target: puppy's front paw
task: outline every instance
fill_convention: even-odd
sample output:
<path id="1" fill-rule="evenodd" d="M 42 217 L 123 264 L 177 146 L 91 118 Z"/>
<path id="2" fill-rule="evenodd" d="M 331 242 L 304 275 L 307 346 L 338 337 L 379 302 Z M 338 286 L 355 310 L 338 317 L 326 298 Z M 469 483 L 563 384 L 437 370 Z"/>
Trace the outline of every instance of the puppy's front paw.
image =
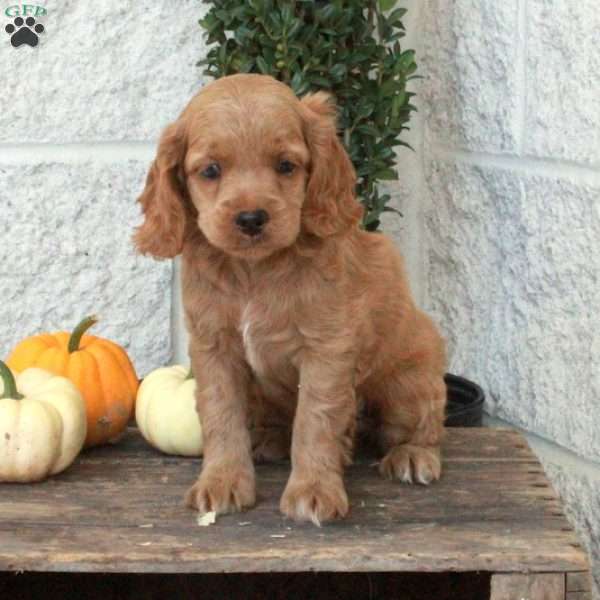
<path id="1" fill-rule="evenodd" d="M 439 447 L 424 447 L 408 444 L 403 444 L 392 448 L 380 463 L 379 470 L 382 475 L 390 479 L 398 479 L 403 482 L 410 483 L 418 483 L 427 485 L 441 476 L 441 463 Z"/>
<path id="2" fill-rule="evenodd" d="M 215 467 L 203 471 L 199 479 L 186 493 L 185 502 L 189 507 L 196 509 L 202 513 L 213 511 L 219 514 L 240 511 L 254 505 L 256 500 L 255 481 L 253 470 L 239 467 L 219 468 Z"/>
<path id="3" fill-rule="evenodd" d="M 319 526 L 326 521 L 347 516 L 349 508 L 348 499 L 341 477 L 327 474 L 318 480 L 306 481 L 296 477 L 292 474 L 280 502 L 280 509 L 285 515 L 297 521 L 310 521 Z"/>

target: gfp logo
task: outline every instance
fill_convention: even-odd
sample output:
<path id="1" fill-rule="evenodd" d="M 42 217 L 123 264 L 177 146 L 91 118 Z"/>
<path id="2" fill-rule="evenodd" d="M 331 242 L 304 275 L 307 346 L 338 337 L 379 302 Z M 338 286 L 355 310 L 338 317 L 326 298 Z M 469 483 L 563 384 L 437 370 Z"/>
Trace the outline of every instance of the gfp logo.
<path id="1" fill-rule="evenodd" d="M 10 41 L 13 47 L 18 47 L 22 45 L 37 46 L 39 39 L 39 35 L 45 32 L 44 25 L 36 21 L 36 17 L 38 18 L 47 15 L 46 7 L 41 6 L 24 4 L 10 6 L 4 11 L 6 16 L 13 19 L 12 23 L 7 24 L 5 28 L 6 33 L 10 35 Z"/>

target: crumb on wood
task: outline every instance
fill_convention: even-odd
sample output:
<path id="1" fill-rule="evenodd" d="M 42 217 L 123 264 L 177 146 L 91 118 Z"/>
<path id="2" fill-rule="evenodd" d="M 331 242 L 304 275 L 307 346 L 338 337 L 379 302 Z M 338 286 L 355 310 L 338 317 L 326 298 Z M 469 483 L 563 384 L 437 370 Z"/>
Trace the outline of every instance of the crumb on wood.
<path id="1" fill-rule="evenodd" d="M 198 526 L 208 526 L 216 522 L 216 511 L 210 511 L 203 514 L 198 514 L 197 521 Z"/>

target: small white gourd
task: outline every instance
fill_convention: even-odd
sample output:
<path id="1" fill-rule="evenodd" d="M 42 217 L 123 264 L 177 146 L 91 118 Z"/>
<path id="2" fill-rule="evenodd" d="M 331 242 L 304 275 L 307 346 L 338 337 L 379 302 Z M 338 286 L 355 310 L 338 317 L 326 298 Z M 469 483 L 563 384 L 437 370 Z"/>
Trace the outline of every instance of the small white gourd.
<path id="1" fill-rule="evenodd" d="M 80 392 L 71 381 L 38 368 L 26 369 L 16 377 L 4 363 L 0 360 L 0 482 L 30 482 L 39 481 L 64 470 L 72 463 L 81 450 L 87 433 L 87 424 L 85 404 Z"/>
<path id="2" fill-rule="evenodd" d="M 180 365 L 159 368 L 146 376 L 139 388 L 136 401 L 136 420 L 143 437 L 154 447 L 167 454 L 187 456 L 200 456 L 202 452 L 202 431 L 195 400 L 196 383 L 189 369 Z"/>

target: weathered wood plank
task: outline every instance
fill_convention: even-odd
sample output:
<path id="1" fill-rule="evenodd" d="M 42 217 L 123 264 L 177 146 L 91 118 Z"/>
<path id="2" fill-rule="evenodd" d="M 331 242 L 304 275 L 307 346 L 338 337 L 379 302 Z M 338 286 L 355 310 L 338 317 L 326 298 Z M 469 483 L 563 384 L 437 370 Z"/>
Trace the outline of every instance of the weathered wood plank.
<path id="1" fill-rule="evenodd" d="M 565 600 L 565 578 L 564 573 L 543 573 L 541 574 L 496 574 L 492 576 L 490 600 Z"/>
<path id="2" fill-rule="evenodd" d="M 575 591 L 571 592 L 567 592 L 566 596 L 566 600 L 592 600 L 592 593 L 590 592 L 586 592 Z"/>
<path id="3" fill-rule="evenodd" d="M 529 447 L 525 438 L 518 432 L 512 429 L 494 428 L 452 428 L 444 441 L 444 459 L 449 462 L 474 461 L 489 461 L 530 462 L 539 470 L 543 472 L 538 460 Z M 166 460 L 177 461 L 178 457 L 168 456 L 148 447 L 135 428 L 130 428 L 117 444 L 94 448 L 85 452 L 82 457 L 104 458 L 113 455 L 116 448 L 122 459 L 135 455 L 145 457 L 149 454 Z"/>
<path id="4" fill-rule="evenodd" d="M 513 432 L 492 430 L 453 430 L 447 433 L 444 474 L 441 481 L 429 487 L 401 485 L 381 479 L 367 460 L 350 467 L 346 480 L 352 511 L 348 519 L 319 529 L 286 521 L 278 512 L 278 503 L 289 473 L 289 463 L 257 467 L 259 499 L 256 508 L 241 515 L 225 515 L 210 527 L 197 527 L 195 514 L 182 505 L 182 495 L 197 475 L 201 461 L 165 456 L 148 448 L 133 431 L 118 446 L 87 451 L 69 471 L 38 485 L 2 485 L 0 497 L 0 569 L 50 571 L 163 572 L 178 573 L 300 571 L 492 571 L 583 571 L 590 567 L 563 515 L 559 502 L 522 438 Z"/>
<path id="5" fill-rule="evenodd" d="M 358 523 L 367 523 L 384 515 L 397 523 L 454 523 L 478 521 L 536 520 L 563 516 L 561 506 L 553 491 L 536 475 L 531 475 L 518 464 L 497 463 L 487 466 L 480 463 L 466 464 L 449 463 L 446 467 L 441 481 L 427 488 L 390 483 L 377 475 L 376 469 L 363 464 L 349 468 L 346 479 L 353 512 Z M 195 479 L 199 470 L 198 461 L 183 460 L 163 463 L 161 459 L 132 459 L 117 464 L 111 461 L 90 464 L 83 460 L 62 475 L 35 487 L 34 495 L 21 485 L 4 486 L 0 498 L 0 513 L 4 522 L 45 523 L 60 523 L 84 526 L 88 523 L 129 526 L 147 505 L 139 500 L 147 495 L 149 486 L 164 498 L 164 503 L 179 505 L 186 489 Z M 258 490 L 262 498 L 258 508 L 268 507 L 268 511 L 277 511 L 277 502 L 289 473 L 289 464 L 257 467 Z M 97 510 L 97 490 L 102 490 L 102 511 Z M 122 493 L 125 483 L 128 494 Z"/>
<path id="6" fill-rule="evenodd" d="M 567 592 L 591 592 L 592 587 L 591 574 L 588 570 L 587 572 L 572 573 L 568 573 L 566 577 L 566 588 Z"/>
<path id="7" fill-rule="evenodd" d="M 249 526 L 241 525 L 237 515 L 235 522 L 228 516 L 209 528 L 197 528 L 191 518 L 182 529 L 159 527 L 152 529 L 90 527 L 83 530 L 61 526 L 44 528 L 22 527 L 15 531 L 1 530 L 0 565 L 3 570 L 111 572 L 243 572 L 352 571 L 401 572 L 494 571 L 499 568 L 508 571 L 541 569 L 546 568 L 564 570 L 581 567 L 581 558 L 569 550 L 549 552 L 543 548 L 558 548 L 563 541 L 558 533 L 521 530 L 529 541 L 509 535 L 500 535 L 494 527 L 475 525 L 469 527 L 403 528 L 382 533 L 339 525 L 320 532 L 308 526 L 281 526 L 268 529 L 254 522 Z"/>

